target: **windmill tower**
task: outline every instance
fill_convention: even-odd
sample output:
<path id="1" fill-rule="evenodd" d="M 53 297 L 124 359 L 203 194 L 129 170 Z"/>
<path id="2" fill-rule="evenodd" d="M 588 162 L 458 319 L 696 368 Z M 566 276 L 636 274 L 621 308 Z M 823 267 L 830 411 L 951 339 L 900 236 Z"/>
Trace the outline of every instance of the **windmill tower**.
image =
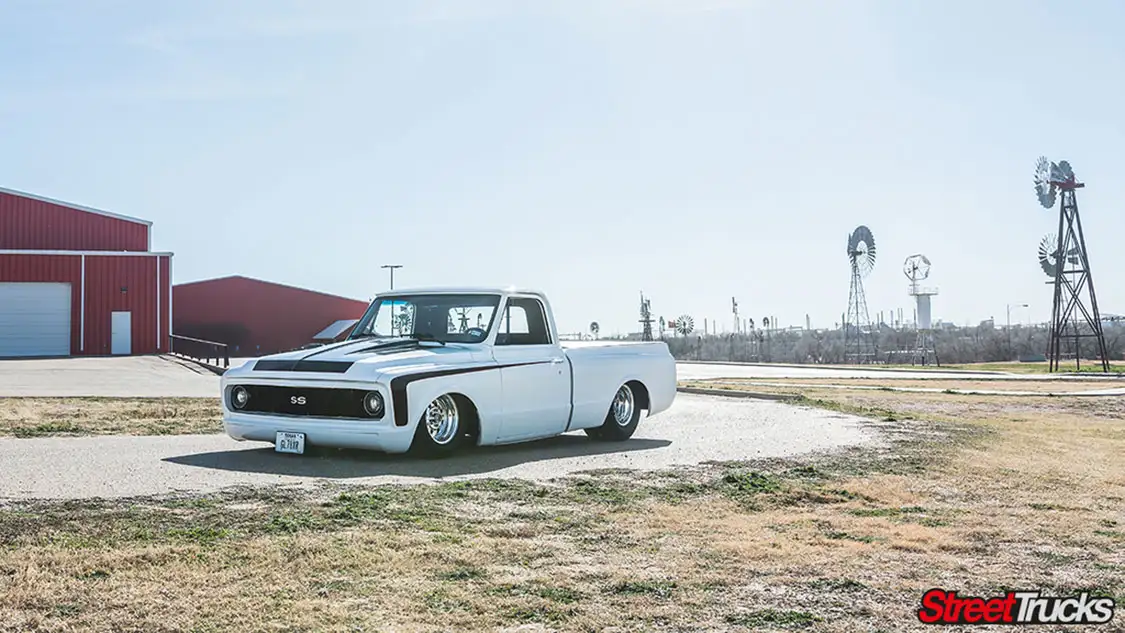
<path id="1" fill-rule="evenodd" d="M 732 296 L 731 300 L 733 317 L 734 321 L 734 333 L 738 334 L 741 330 L 739 317 L 738 306 L 736 299 Z"/>
<path id="2" fill-rule="evenodd" d="M 858 364 L 872 362 L 876 359 L 876 348 L 871 326 L 862 280 L 870 273 L 874 266 L 876 255 L 875 243 L 870 229 L 861 224 L 849 235 L 847 249 L 851 272 L 849 302 L 844 324 L 844 351 L 845 363 Z"/>
<path id="3" fill-rule="evenodd" d="M 458 308 L 455 309 L 458 319 L 459 332 L 462 333 L 466 332 L 469 328 L 469 308 Z M 452 322 L 452 316 L 450 318 Z"/>
<path id="4" fill-rule="evenodd" d="M 1104 372 L 1109 372 L 1109 361 L 1081 222 L 1076 199 L 1076 190 L 1085 186 L 1078 182 L 1069 163 L 1065 160 L 1055 164 L 1040 156 L 1034 179 L 1037 196 L 1043 208 L 1053 208 L 1058 193 L 1061 192 L 1055 247 L 1047 253 L 1041 244 L 1040 263 L 1049 276 L 1053 273 L 1053 291 L 1052 317 L 1047 354 L 1050 371 L 1058 371 L 1063 337 L 1073 338 L 1076 369 L 1080 368 L 1082 339 L 1093 339 Z M 1083 302 L 1083 296 L 1088 289 L 1088 305 Z"/>
<path id="5" fill-rule="evenodd" d="M 653 320 L 651 314 L 650 300 L 645 298 L 642 290 L 641 297 L 640 313 L 641 317 L 639 322 L 642 324 L 642 341 L 653 341 L 652 328 Z"/>
<path id="6" fill-rule="evenodd" d="M 918 364 L 925 366 L 928 359 L 935 364 L 939 364 L 934 343 L 931 316 L 931 296 L 938 294 L 937 288 L 920 287 L 919 282 L 928 278 L 930 272 L 931 264 L 927 257 L 921 254 L 910 255 L 904 262 L 903 272 L 911 282 L 909 290 L 909 294 L 915 298 L 917 319 L 917 333 L 916 344 L 911 357 L 911 365 Z"/>

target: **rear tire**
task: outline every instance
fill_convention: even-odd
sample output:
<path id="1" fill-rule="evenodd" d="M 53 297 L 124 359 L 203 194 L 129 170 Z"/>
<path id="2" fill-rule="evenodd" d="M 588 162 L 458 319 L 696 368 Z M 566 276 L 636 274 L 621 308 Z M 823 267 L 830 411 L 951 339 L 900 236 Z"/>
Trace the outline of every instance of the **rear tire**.
<path id="1" fill-rule="evenodd" d="M 586 434 L 593 439 L 601 441 L 624 441 L 629 439 L 635 431 L 639 423 L 641 409 L 637 405 L 636 396 L 630 384 L 624 384 L 617 391 L 607 413 L 606 419 L 601 426 L 585 429 Z"/>
<path id="2" fill-rule="evenodd" d="M 431 458 L 447 457 L 455 452 L 463 442 L 465 435 L 465 429 L 463 425 L 466 421 L 466 417 L 453 396 L 449 394 L 443 394 L 430 403 L 424 411 L 419 420 L 412 445 L 413 449 L 421 456 Z"/>

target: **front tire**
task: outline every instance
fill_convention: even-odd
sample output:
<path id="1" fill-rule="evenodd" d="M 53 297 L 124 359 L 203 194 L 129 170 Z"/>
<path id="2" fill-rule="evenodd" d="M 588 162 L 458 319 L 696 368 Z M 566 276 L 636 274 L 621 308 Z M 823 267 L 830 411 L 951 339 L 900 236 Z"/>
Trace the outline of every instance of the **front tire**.
<path id="1" fill-rule="evenodd" d="M 437 458 L 452 455 L 462 443 L 465 433 L 464 424 L 466 420 L 464 413 L 459 406 L 457 401 L 451 394 L 444 394 L 431 402 L 425 410 L 419 420 L 412 446 L 417 453 L 425 457 Z"/>
<path id="2" fill-rule="evenodd" d="M 621 441 L 628 440 L 634 433 L 639 423 L 641 409 L 637 405 L 636 395 L 629 384 L 624 384 L 618 389 L 611 403 L 605 420 L 601 426 L 585 429 L 586 434 L 593 439 L 601 441 Z"/>

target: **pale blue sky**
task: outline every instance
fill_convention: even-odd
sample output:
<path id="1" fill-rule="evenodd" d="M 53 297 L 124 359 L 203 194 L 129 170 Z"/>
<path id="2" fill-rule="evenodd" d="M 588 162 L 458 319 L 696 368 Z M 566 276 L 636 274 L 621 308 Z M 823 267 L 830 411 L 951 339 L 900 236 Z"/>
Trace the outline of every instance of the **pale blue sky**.
<path id="1" fill-rule="evenodd" d="M 962 322 L 1004 317 L 1006 303 L 1030 303 L 1013 320 L 1047 319 L 1051 296 L 1034 256 L 1040 237 L 1055 228 L 1056 214 L 1037 206 L 1030 179 L 1038 155 L 1070 160 L 1086 187 L 1079 197 L 1102 310 L 1125 314 L 1125 283 L 1119 273 L 1125 204 L 1125 4 L 1118 2 L 961 1 L 943 2 L 624 0 L 533 2 L 460 0 L 416 2 L 252 0 L 148 1 L 8 0 L 0 8 L 0 185 L 154 220 L 154 249 L 175 251 L 176 282 L 240 273 L 365 299 L 388 286 L 383 263 L 401 263 L 395 285 L 514 283 L 550 292 L 562 330 L 575 331 L 598 319 L 604 332 L 636 330 L 638 290 L 649 294 L 656 315 L 719 319 L 729 330 L 732 294 L 747 317 L 777 316 L 785 324 L 833 325 L 847 306 L 846 236 L 860 222 L 873 228 L 880 259 L 866 284 L 871 312 L 911 307 L 900 265 L 907 255 L 923 251 L 933 260 L 934 317 Z"/>

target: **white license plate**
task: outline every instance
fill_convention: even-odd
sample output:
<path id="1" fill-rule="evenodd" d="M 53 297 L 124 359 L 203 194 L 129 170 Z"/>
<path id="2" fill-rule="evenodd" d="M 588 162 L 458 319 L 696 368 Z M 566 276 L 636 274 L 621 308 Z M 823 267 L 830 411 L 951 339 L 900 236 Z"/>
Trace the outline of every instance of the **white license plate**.
<path id="1" fill-rule="evenodd" d="M 283 453 L 303 454 L 305 445 L 305 434 L 301 433 L 287 432 L 277 432 L 275 439 L 275 451 Z"/>

